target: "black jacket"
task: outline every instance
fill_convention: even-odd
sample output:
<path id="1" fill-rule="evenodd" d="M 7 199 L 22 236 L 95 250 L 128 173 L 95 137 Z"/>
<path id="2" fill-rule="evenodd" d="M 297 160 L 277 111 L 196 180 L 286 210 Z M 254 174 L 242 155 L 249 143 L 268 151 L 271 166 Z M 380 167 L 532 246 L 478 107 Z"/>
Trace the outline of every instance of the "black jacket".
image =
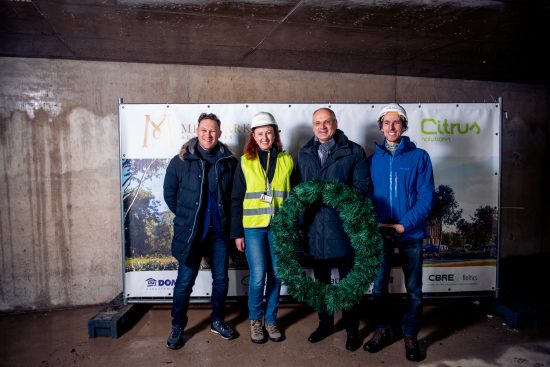
<path id="1" fill-rule="evenodd" d="M 183 145 L 179 154 L 172 158 L 167 168 L 163 186 L 165 203 L 175 215 L 174 222 L 174 234 L 171 247 L 172 255 L 180 261 L 185 261 L 191 249 L 197 232 L 198 222 L 201 218 L 201 211 L 206 202 L 202 196 L 208 194 L 204 184 L 205 176 L 205 163 L 197 154 L 198 138 L 193 138 Z M 234 172 L 238 162 L 226 145 L 220 143 L 219 158 L 215 164 L 216 175 L 218 208 L 221 222 L 225 234 L 229 235 L 231 204 L 231 192 Z"/>
<path id="2" fill-rule="evenodd" d="M 318 155 L 318 149 L 314 137 L 300 149 L 297 164 L 300 176 L 300 183 L 315 179 L 326 181 L 338 181 L 357 188 L 367 196 L 370 188 L 370 178 L 365 153 L 362 147 L 348 139 L 341 130 L 337 130 L 334 136 L 335 144 L 322 167 Z M 334 208 L 319 204 L 310 207 L 303 216 L 305 231 L 307 235 L 308 251 L 313 258 L 318 260 L 352 256 L 353 252 L 349 238 L 345 232 L 339 214 Z"/>

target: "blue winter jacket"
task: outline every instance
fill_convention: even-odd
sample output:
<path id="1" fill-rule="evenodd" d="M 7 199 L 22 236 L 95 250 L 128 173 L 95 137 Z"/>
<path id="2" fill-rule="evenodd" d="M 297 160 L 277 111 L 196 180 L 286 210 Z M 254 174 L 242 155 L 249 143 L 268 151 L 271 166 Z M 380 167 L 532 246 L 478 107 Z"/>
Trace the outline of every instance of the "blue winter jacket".
<path id="1" fill-rule="evenodd" d="M 400 236 L 400 240 L 407 240 L 420 239 L 426 237 L 426 221 L 431 211 L 434 192 L 434 180 L 430 157 L 426 151 L 417 147 L 407 136 L 402 136 L 400 143 L 392 156 L 386 149 L 384 144 L 376 144 L 375 153 L 369 157 L 368 161 L 373 187 L 372 199 L 375 206 L 379 223 L 398 223 L 404 226 L 405 232 Z"/>
<path id="2" fill-rule="evenodd" d="M 361 146 L 349 140 L 341 130 L 337 130 L 334 136 L 335 145 L 322 167 L 319 161 L 317 147 L 313 138 L 301 148 L 299 152 L 297 165 L 301 183 L 315 179 L 326 181 L 338 181 L 358 189 L 367 195 L 370 189 L 370 183 L 365 152 Z M 344 229 L 338 213 L 334 208 L 326 205 L 314 205 L 309 208 L 303 216 L 303 225 L 306 230 L 308 242 L 308 252 L 315 260 L 329 259 L 352 256 L 353 252 L 349 238 Z"/>
<path id="3" fill-rule="evenodd" d="M 205 175 L 205 164 L 196 152 L 198 142 L 197 138 L 193 138 L 181 147 L 180 153 L 171 159 L 167 168 L 163 186 L 165 203 L 175 215 L 174 222 L 174 232 L 171 249 L 172 255 L 180 261 L 186 261 L 192 246 L 196 243 L 195 238 L 197 234 L 198 222 L 202 219 L 200 215 L 207 201 L 202 198 L 209 193 L 204 183 Z M 230 222 L 231 204 L 231 192 L 234 172 L 238 161 L 226 145 L 219 143 L 220 147 L 219 158 L 215 164 L 217 188 L 217 205 L 222 227 L 228 238 Z"/>

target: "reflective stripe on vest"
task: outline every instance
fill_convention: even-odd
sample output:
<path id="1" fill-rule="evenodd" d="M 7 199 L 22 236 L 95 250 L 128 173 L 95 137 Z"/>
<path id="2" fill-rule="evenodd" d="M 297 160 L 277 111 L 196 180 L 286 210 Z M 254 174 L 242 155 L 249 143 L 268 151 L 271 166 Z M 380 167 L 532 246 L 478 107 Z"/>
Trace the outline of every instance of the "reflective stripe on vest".
<path id="1" fill-rule="evenodd" d="M 280 152 L 277 156 L 276 166 L 273 178 L 271 182 L 271 190 L 266 190 L 266 183 L 265 172 L 261 165 L 259 158 L 250 160 L 243 156 L 241 158 L 241 165 L 246 183 L 246 191 L 243 203 L 243 228 L 257 228 L 266 227 L 269 225 L 271 218 L 282 205 L 283 201 L 287 198 L 290 192 L 290 177 L 293 167 L 293 162 L 291 156 L 285 152 Z M 272 197 L 271 203 L 263 202 L 260 198 L 264 193 Z"/>

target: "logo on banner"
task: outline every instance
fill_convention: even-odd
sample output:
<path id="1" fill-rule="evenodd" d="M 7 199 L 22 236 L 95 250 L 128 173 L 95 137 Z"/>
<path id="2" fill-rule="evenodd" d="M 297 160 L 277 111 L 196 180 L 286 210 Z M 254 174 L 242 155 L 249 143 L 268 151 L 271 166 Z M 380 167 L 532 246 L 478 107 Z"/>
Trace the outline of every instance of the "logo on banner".
<path id="1" fill-rule="evenodd" d="M 454 282 L 455 280 L 455 275 L 453 274 L 431 274 L 427 277 L 430 281 L 441 282 Z"/>
<path id="2" fill-rule="evenodd" d="M 249 135 L 251 131 L 250 124 L 244 124 L 234 123 L 232 124 L 223 124 L 222 134 L 222 138 L 226 141 L 232 141 L 236 143 L 240 135 L 245 137 Z"/>
<path id="3" fill-rule="evenodd" d="M 421 122 L 421 132 L 425 135 L 430 135 L 423 138 L 424 141 L 430 141 L 451 142 L 451 136 L 458 134 L 461 135 L 471 134 L 472 133 L 478 135 L 482 132 L 477 122 L 470 123 L 450 122 L 446 119 L 441 120 L 432 118 L 424 118 Z"/>
<path id="4" fill-rule="evenodd" d="M 170 117 L 166 114 L 164 114 L 160 122 L 157 122 L 152 119 L 151 115 L 145 115 L 144 139 L 143 144 L 143 148 L 147 148 L 149 144 L 149 133 L 152 129 L 152 138 L 157 141 L 161 139 L 163 135 L 163 128 L 168 135 L 168 142 L 172 148 L 174 144 L 172 137 L 172 130 L 171 126 Z"/>
<path id="5" fill-rule="evenodd" d="M 186 141 L 196 136 L 196 130 L 197 126 L 196 124 L 186 123 L 182 123 L 180 124 L 181 128 L 180 140 Z"/>
<path id="6" fill-rule="evenodd" d="M 156 287 L 173 287 L 175 284 L 175 279 L 160 279 L 158 280 L 153 278 L 149 278 L 145 280 L 147 285 L 147 288 Z"/>

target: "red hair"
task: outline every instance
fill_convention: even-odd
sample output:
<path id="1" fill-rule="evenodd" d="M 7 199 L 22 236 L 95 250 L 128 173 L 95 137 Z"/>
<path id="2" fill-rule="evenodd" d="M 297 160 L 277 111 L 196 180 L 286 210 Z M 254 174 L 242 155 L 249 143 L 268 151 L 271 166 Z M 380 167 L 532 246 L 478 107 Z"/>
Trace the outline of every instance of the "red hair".
<path id="1" fill-rule="evenodd" d="M 249 136 L 248 140 L 244 147 L 243 152 L 246 158 L 250 160 L 255 159 L 258 155 L 258 150 L 259 148 L 255 140 L 253 135 L 254 129 L 253 129 Z M 274 135 L 274 145 L 277 147 L 278 151 L 282 151 L 282 144 L 279 133 L 278 129 L 273 125 Z"/>

